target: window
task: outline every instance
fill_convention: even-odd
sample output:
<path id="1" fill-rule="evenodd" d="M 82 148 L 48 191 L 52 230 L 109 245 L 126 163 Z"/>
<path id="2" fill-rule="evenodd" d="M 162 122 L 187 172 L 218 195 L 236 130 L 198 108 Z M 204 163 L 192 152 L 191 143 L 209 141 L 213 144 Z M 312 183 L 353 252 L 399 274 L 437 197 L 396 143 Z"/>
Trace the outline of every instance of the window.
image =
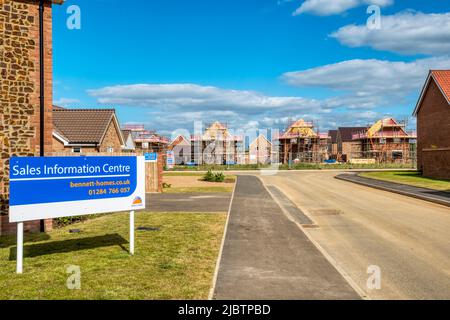
<path id="1" fill-rule="evenodd" d="M 107 147 L 106 150 L 107 153 L 113 153 L 114 152 L 114 148 L 110 147 Z"/>
<path id="2" fill-rule="evenodd" d="M 393 151 L 392 154 L 392 158 L 395 160 L 399 160 L 403 159 L 403 152 L 401 151 Z"/>
<path id="3" fill-rule="evenodd" d="M 82 151 L 81 147 L 74 147 L 72 150 L 73 153 L 82 153 Z"/>

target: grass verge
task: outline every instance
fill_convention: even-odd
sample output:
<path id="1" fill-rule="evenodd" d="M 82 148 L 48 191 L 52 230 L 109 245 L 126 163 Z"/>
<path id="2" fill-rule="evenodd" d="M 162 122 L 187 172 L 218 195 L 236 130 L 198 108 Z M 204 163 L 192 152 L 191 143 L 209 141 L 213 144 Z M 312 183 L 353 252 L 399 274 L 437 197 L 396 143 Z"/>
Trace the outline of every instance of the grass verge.
<path id="1" fill-rule="evenodd" d="M 136 226 L 158 227 L 160 231 L 136 232 L 136 254 L 132 258 L 128 252 L 128 214 L 118 213 L 79 223 L 60 229 L 55 230 L 48 234 L 26 234 L 24 252 L 24 275 L 15 275 L 15 237 L 0 237 L 0 300 L 11 299 L 192 299 L 207 299 L 210 287 L 227 214 L 162 213 L 136 213 Z M 67 290 L 66 283 L 69 276 L 66 271 L 71 264 L 81 267 L 81 290 Z M 82 229 L 81 234 L 69 234 L 68 229 Z"/>
<path id="2" fill-rule="evenodd" d="M 360 176 L 368 178 L 376 179 L 391 182 L 410 185 L 418 187 L 426 188 L 435 190 L 444 191 L 450 192 L 450 181 L 446 180 L 441 180 L 428 178 L 424 177 L 418 172 L 413 172 L 407 171 L 401 172 L 375 172 L 361 173 Z"/>

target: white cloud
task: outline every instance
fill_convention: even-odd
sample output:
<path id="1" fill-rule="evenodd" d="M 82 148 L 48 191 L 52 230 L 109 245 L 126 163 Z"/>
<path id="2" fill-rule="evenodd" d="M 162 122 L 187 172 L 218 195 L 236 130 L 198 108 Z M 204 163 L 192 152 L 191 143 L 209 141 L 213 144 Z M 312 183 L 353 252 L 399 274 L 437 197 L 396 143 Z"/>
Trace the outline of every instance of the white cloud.
<path id="1" fill-rule="evenodd" d="M 69 106 L 71 105 L 80 103 L 80 100 L 76 99 L 68 98 L 61 98 L 53 102 L 53 104 L 57 106 L 61 106 L 64 107 Z"/>
<path id="2" fill-rule="evenodd" d="M 96 97 L 100 104 L 113 104 L 154 108 L 163 108 L 169 111 L 181 110 L 200 111 L 218 110 L 233 111 L 237 111 L 241 114 L 253 114 L 268 111 L 318 111 L 322 107 L 320 101 L 298 97 L 286 97 L 268 96 L 254 91 L 236 90 L 230 90 L 209 86 L 202 86 L 194 84 L 136 84 L 134 85 L 121 85 L 103 88 L 89 91 L 90 95 Z"/>
<path id="3" fill-rule="evenodd" d="M 395 62 L 371 59 L 367 60 L 351 60 L 301 71 L 285 73 L 282 77 L 288 84 L 300 87 L 319 87 L 331 89 L 341 94 L 327 100 L 327 106 L 331 108 L 342 107 L 360 109 L 403 104 L 411 94 L 418 94 L 430 69 L 450 69 L 450 56 L 432 58 L 422 59 L 411 62 Z"/>
<path id="4" fill-rule="evenodd" d="M 330 107 L 327 101 L 310 99 L 292 96 L 269 96 L 255 91 L 231 90 L 210 86 L 203 86 L 195 84 L 137 84 L 133 85 L 120 85 L 102 88 L 88 91 L 90 95 L 96 97 L 99 104 L 113 105 L 119 107 L 131 107 L 140 108 L 136 112 L 143 116 L 136 120 L 146 123 L 149 127 L 157 129 L 166 134 L 177 129 L 185 129 L 192 130 L 194 121 L 201 121 L 205 123 L 216 121 L 226 122 L 236 130 L 260 127 L 271 127 L 284 128 L 288 117 L 297 118 L 305 117 L 309 119 L 323 115 L 330 116 Z M 149 111 L 143 113 L 143 108 Z"/>
<path id="5" fill-rule="evenodd" d="M 384 115 L 387 109 L 394 115 L 399 113 L 397 107 L 415 103 L 413 99 L 407 101 L 413 94 L 418 95 L 427 75 L 429 69 L 442 69 L 450 67 L 450 57 L 421 59 L 411 62 L 397 62 L 378 60 L 351 60 L 300 71 L 286 73 L 282 77 L 288 84 L 298 87 L 319 87 L 331 90 L 331 98 L 311 99 L 293 96 L 271 96 L 253 91 L 225 89 L 211 86 L 203 86 L 195 84 L 141 84 L 112 86 L 89 91 L 90 95 L 96 97 L 98 103 L 123 107 L 134 107 L 139 108 L 136 112 L 140 118 L 135 120 L 147 123 L 149 127 L 157 129 L 164 133 L 168 133 L 176 129 L 192 130 L 193 121 L 213 122 L 217 120 L 227 122 L 233 129 L 243 129 L 257 127 L 263 128 L 267 127 L 284 128 L 289 118 L 295 119 L 302 118 L 319 121 L 321 130 L 332 128 L 338 126 L 365 125 Z"/>
<path id="6" fill-rule="evenodd" d="M 373 4 L 381 6 L 387 6 L 393 4 L 394 0 L 305 0 L 302 4 L 294 13 L 294 15 L 299 15 L 305 13 L 322 16 L 327 16 L 339 14 L 343 13 L 351 9 L 364 5 L 369 5 Z"/>
<path id="7" fill-rule="evenodd" d="M 426 14 L 419 12 L 406 11 L 394 15 L 381 17 L 381 29 L 370 29 L 365 25 L 346 25 L 330 35 L 335 38 L 342 44 L 352 47 L 357 47 L 368 46 L 378 50 L 389 51 L 404 54 L 426 54 L 435 55 L 448 54 L 450 51 L 450 13 L 436 14 Z"/>

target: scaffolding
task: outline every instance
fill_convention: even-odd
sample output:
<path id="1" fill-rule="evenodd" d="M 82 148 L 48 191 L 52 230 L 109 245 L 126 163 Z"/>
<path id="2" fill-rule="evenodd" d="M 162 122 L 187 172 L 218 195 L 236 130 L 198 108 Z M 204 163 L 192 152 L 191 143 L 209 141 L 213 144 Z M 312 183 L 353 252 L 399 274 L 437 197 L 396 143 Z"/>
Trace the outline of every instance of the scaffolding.
<path id="1" fill-rule="evenodd" d="M 134 141 L 136 148 L 142 150 L 149 152 L 165 152 L 170 142 L 170 140 L 166 137 L 159 135 L 154 131 L 146 130 L 144 125 L 140 124 L 128 124 L 122 129 L 130 131 Z"/>
<path id="2" fill-rule="evenodd" d="M 204 133 L 199 135 L 193 135 L 191 138 L 191 161 L 198 165 L 203 164 L 232 165 L 237 164 L 243 161 L 239 155 L 244 152 L 243 145 L 244 139 L 239 136 L 235 136 L 230 133 L 227 123 L 221 123 L 217 121 L 216 122 L 208 124 Z"/>
<path id="3" fill-rule="evenodd" d="M 289 121 L 287 130 L 277 138 L 280 145 L 280 159 L 284 164 L 299 163 L 320 163 L 328 159 L 328 154 L 329 138 L 327 134 L 320 134 L 318 125 L 312 121 L 306 121 L 302 119 L 296 121 Z"/>
<path id="4" fill-rule="evenodd" d="M 414 164 L 416 161 L 416 142 L 417 136 L 415 132 L 407 132 L 407 120 L 401 121 L 397 121 L 392 118 L 387 118 L 378 121 L 366 130 L 354 133 L 352 138 L 355 143 L 352 146 L 352 159 L 370 159 L 378 163 L 393 163 Z"/>

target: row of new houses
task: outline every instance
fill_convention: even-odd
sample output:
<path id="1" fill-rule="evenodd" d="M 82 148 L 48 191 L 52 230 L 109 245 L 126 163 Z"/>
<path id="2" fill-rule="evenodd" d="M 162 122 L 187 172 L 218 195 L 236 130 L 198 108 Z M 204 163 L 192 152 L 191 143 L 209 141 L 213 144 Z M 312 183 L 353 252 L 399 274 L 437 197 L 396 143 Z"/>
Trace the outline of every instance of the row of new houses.
<path id="1" fill-rule="evenodd" d="M 427 177 L 450 179 L 450 70 L 433 70 L 429 73 L 413 113 L 417 120 L 417 132 L 407 132 L 405 123 L 399 122 L 392 118 L 381 119 L 371 126 L 361 127 L 341 127 L 336 130 L 331 130 L 326 134 L 319 133 L 315 128 L 314 123 L 301 120 L 291 124 L 283 134 L 272 136 L 271 141 L 261 134 L 250 145 L 245 153 L 244 141 L 242 137 L 230 135 L 226 126 L 216 122 L 208 128 L 203 136 L 195 136 L 190 139 L 180 136 L 171 143 L 168 149 L 175 150 L 177 164 L 194 163 L 198 164 L 205 163 L 262 163 L 321 162 L 332 159 L 342 162 L 407 163 L 417 163 L 417 167 Z"/>
<path id="2" fill-rule="evenodd" d="M 290 125 L 287 131 L 269 140 L 264 135 L 260 135 L 250 142 L 246 152 L 244 137 L 231 135 L 226 126 L 217 122 L 208 127 L 202 135 L 195 135 L 188 139 L 181 135 L 169 143 L 168 139 L 146 130 L 143 125 L 127 125 L 122 131 L 114 109 L 67 109 L 54 106 L 53 111 L 53 135 L 52 150 L 53 154 L 66 153 L 108 153 L 131 152 L 137 150 L 161 152 L 168 149 L 174 151 L 176 164 L 201 163 L 214 164 L 257 164 L 303 162 L 321 162 L 331 159 L 350 162 L 356 159 L 372 159 L 378 162 L 410 162 L 414 158 L 415 134 L 406 132 L 403 126 L 391 118 L 381 120 L 371 127 L 348 127 L 332 130 L 326 135 L 315 132 L 314 124 L 300 120 Z"/>
<path id="3" fill-rule="evenodd" d="M 415 161 L 416 134 L 407 132 L 404 125 L 391 118 L 381 120 L 369 127 L 348 127 L 331 130 L 326 134 L 321 134 L 317 132 L 313 123 L 300 120 L 291 124 L 286 131 L 281 134 L 272 134 L 271 140 L 261 134 L 248 144 L 248 149 L 244 147 L 245 137 L 232 135 L 226 126 L 217 122 L 208 127 L 203 135 L 193 136 L 189 139 L 183 136 L 179 136 L 170 143 L 169 149 L 174 151 L 176 164 L 243 164 L 258 164 L 281 163 L 286 164 L 299 162 L 318 163 L 328 160 L 337 160 L 341 162 L 373 162 L 382 163 L 393 162 L 410 163 Z"/>
<path id="4" fill-rule="evenodd" d="M 404 123 L 400 123 L 391 117 L 377 121 L 374 125 L 365 127 L 341 127 L 336 130 L 331 130 L 326 134 L 321 134 L 316 131 L 313 123 L 302 120 L 292 123 L 284 133 L 272 136 L 271 140 L 261 134 L 248 144 L 248 150 L 245 146 L 245 137 L 232 135 L 226 125 L 216 122 L 209 126 L 203 134 L 189 137 L 179 136 L 171 142 L 167 139 L 145 129 L 143 125 L 127 125 L 122 131 L 114 109 L 69 109 L 53 107 L 53 153 L 61 153 L 124 152 L 132 152 L 137 150 L 159 152 L 170 150 L 174 151 L 176 164 L 182 165 L 191 164 L 246 164 L 291 163 L 301 162 L 318 163 L 328 160 L 336 160 L 340 162 L 414 163 L 416 159 L 416 133 L 406 131 Z"/>

